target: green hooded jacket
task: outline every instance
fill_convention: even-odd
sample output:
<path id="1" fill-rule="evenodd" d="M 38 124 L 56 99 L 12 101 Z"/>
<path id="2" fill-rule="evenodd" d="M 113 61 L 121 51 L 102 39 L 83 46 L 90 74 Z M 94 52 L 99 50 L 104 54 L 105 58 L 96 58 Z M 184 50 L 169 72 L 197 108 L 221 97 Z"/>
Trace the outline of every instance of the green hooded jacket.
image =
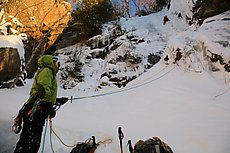
<path id="1" fill-rule="evenodd" d="M 27 104 L 32 102 L 33 104 L 35 99 L 36 101 L 37 99 L 37 97 L 39 97 L 41 102 L 44 103 L 50 102 L 51 103 L 54 105 L 56 102 L 57 91 L 57 87 L 56 72 L 55 65 L 53 64 L 52 55 L 42 55 L 38 60 L 38 67 L 40 68 L 37 72 L 30 92 L 30 96 L 27 102 Z M 40 92 L 44 93 L 42 95 L 44 96 L 36 96 L 41 93 Z"/>

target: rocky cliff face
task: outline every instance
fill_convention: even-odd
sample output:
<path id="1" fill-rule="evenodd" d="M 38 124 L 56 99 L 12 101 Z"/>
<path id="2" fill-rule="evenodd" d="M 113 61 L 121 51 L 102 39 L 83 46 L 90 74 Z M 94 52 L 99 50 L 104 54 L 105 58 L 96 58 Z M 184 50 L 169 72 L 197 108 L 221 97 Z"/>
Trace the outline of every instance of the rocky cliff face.
<path id="1" fill-rule="evenodd" d="M 21 65 L 20 58 L 18 52 L 16 48 L 0 48 L 0 80 L 0 84 L 1 84 L 5 81 L 12 79 L 19 73 Z"/>
<path id="2" fill-rule="evenodd" d="M 69 4 L 67 3 L 54 0 L 24 0 L 20 3 L 13 4 L 8 11 L 8 14 L 13 16 L 17 18 L 22 25 L 22 27 L 20 27 L 18 31 L 22 33 L 22 32 L 35 39 L 39 39 L 43 36 L 45 35 L 48 39 L 47 46 L 47 48 L 51 46 L 58 36 L 63 30 L 67 24 L 70 18 L 68 13 L 72 10 Z"/>
<path id="3" fill-rule="evenodd" d="M 33 76 L 37 68 L 37 60 L 39 56 L 49 49 L 57 38 L 59 34 L 61 34 L 68 22 L 70 17 L 69 14 L 71 8 L 69 4 L 63 1 L 49 0 L 21 0 L 19 1 L 14 1 L 10 4 L 5 2 L 0 3 L 0 32 L 1 38 L 6 37 L 12 35 L 19 35 L 23 41 L 24 45 L 25 53 L 23 59 L 25 59 L 23 64 L 27 63 L 34 51 L 36 51 L 31 61 L 30 65 L 27 69 L 29 79 Z M 20 63 L 22 57 L 16 56 L 17 48 L 5 48 L 1 48 L 2 51 L 0 56 L 1 60 L 1 67 L 0 72 L 1 76 L 0 85 L 3 81 L 7 81 L 16 77 L 20 72 L 22 67 L 22 63 Z"/>
<path id="4" fill-rule="evenodd" d="M 23 27 L 19 31 L 27 34 L 29 40 L 26 44 L 25 51 L 26 49 L 26 62 L 31 57 L 32 53 L 37 47 L 36 53 L 32 60 L 31 66 L 27 69 L 29 78 L 33 77 L 34 74 L 37 68 L 37 64 L 36 62 L 39 56 L 52 46 L 59 34 L 61 34 L 63 30 L 66 26 L 70 18 L 69 13 L 71 9 L 69 4 L 61 1 L 51 0 L 24 0 L 24 4 L 17 5 L 17 9 L 12 9 L 10 13 L 13 14 L 18 14 L 17 16 L 18 20 L 22 23 Z"/>
<path id="5" fill-rule="evenodd" d="M 134 21 L 139 18 L 127 20 L 122 22 L 121 27 L 114 27 L 107 26 L 102 34 L 93 37 L 84 43 L 75 45 L 68 48 L 64 48 L 60 50 L 59 55 L 63 60 L 61 66 L 61 70 L 58 75 L 61 86 L 65 89 L 75 88 L 79 91 L 92 90 L 101 90 L 108 87 L 124 87 L 131 81 L 147 71 L 150 68 L 160 61 L 167 65 L 175 65 L 180 67 L 183 71 L 198 73 L 205 71 L 215 74 L 223 74 L 223 79 L 227 82 L 229 82 L 229 77 L 230 68 L 228 51 L 229 43 L 229 29 L 228 27 L 229 21 L 225 19 L 229 16 L 229 11 L 217 16 L 207 19 L 203 25 L 199 26 L 195 25 L 189 26 L 187 20 L 173 13 L 163 11 L 149 16 L 148 20 L 144 20 L 144 18 L 140 18 L 139 22 Z M 171 21 L 161 27 L 159 23 L 150 20 L 162 21 L 160 19 L 164 16 L 166 12 L 171 17 Z M 186 9 L 186 11 L 182 12 L 184 17 L 186 13 L 191 13 L 191 18 L 193 14 L 190 9 Z M 187 0 L 185 4 L 191 3 L 191 1 Z M 78 64 L 80 60 L 83 64 Z M 192 4 L 190 8 L 194 8 Z M 94 81 L 94 85 L 90 83 Z M 176 6 L 180 5 L 178 2 Z"/>
<path id="6" fill-rule="evenodd" d="M 193 18 L 200 21 L 199 24 L 202 24 L 204 19 L 217 15 L 226 11 L 230 9 L 230 1 L 228 0 L 197 0 L 193 9 Z"/>

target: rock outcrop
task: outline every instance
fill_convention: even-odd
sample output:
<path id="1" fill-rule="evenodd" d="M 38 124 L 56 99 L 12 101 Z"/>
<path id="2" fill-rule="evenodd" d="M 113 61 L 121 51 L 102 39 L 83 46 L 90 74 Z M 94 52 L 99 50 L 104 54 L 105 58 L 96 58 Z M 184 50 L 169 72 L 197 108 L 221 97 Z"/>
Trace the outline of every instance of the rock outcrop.
<path id="1" fill-rule="evenodd" d="M 34 74 L 37 69 L 37 61 L 38 57 L 49 49 L 53 44 L 57 38 L 59 34 L 61 34 L 63 30 L 66 26 L 70 18 L 69 13 L 71 10 L 71 6 L 67 3 L 63 1 L 49 0 L 24 0 L 22 1 L 16 1 L 9 4 L 1 3 L 0 6 L 1 11 L 0 16 L 0 35 L 21 35 L 24 44 L 25 52 L 25 57 L 23 57 L 25 64 L 27 63 L 33 54 L 34 50 L 36 53 L 31 61 L 30 65 L 27 69 L 29 79 L 32 78 Z M 17 63 L 23 58 L 17 55 L 17 48 L 2 48 L 0 53 L 1 57 L 1 66 L 0 75 L 1 73 L 0 85 L 4 82 L 14 78 L 20 73 L 21 69 L 21 63 Z"/>
<path id="2" fill-rule="evenodd" d="M 64 2 L 53 0 L 24 0 L 23 3 L 17 3 L 11 6 L 9 12 L 7 13 L 15 17 L 16 17 L 23 26 L 18 28 L 18 31 L 22 33 L 26 33 L 28 37 L 29 36 L 35 39 L 39 39 L 43 36 L 45 35 L 48 39 L 47 46 L 45 47 L 49 48 L 54 42 L 57 38 L 59 34 L 61 34 L 63 30 L 67 24 L 70 18 L 69 13 L 71 10 L 71 8 L 69 4 Z"/>
<path id="3" fill-rule="evenodd" d="M 199 20 L 199 24 L 202 24 L 205 18 L 211 17 L 217 15 L 226 11 L 230 9 L 230 1 L 224 0 L 197 0 L 193 9 L 193 17 L 195 20 Z"/>
<path id="4" fill-rule="evenodd" d="M 20 58 L 18 52 L 19 51 L 15 48 L 0 48 L 0 80 L 0 84 L 1 84 L 5 81 L 7 81 L 14 78 L 20 71 L 21 63 Z"/>

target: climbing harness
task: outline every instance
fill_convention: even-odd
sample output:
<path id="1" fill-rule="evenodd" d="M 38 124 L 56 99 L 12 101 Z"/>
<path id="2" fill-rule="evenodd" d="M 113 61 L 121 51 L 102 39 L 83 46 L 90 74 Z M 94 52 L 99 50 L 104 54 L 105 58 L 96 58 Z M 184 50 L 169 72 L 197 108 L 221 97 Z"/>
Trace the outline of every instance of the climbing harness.
<path id="1" fill-rule="evenodd" d="M 41 103 L 40 105 L 40 100 L 36 100 L 38 101 L 34 102 L 32 109 L 27 113 L 28 118 L 29 116 L 29 121 L 33 121 L 33 116 L 34 114 L 37 110 L 41 110 L 42 108 Z"/>

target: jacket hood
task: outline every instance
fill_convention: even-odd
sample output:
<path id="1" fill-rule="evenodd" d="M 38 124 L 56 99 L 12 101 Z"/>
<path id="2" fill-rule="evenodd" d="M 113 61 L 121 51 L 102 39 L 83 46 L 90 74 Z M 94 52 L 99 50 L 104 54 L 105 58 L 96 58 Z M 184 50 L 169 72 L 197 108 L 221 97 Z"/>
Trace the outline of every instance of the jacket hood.
<path id="1" fill-rule="evenodd" d="M 53 69 L 54 69 L 52 58 L 52 55 L 45 55 L 41 56 L 38 60 L 38 67 L 40 68 L 45 67 L 49 67 Z"/>

